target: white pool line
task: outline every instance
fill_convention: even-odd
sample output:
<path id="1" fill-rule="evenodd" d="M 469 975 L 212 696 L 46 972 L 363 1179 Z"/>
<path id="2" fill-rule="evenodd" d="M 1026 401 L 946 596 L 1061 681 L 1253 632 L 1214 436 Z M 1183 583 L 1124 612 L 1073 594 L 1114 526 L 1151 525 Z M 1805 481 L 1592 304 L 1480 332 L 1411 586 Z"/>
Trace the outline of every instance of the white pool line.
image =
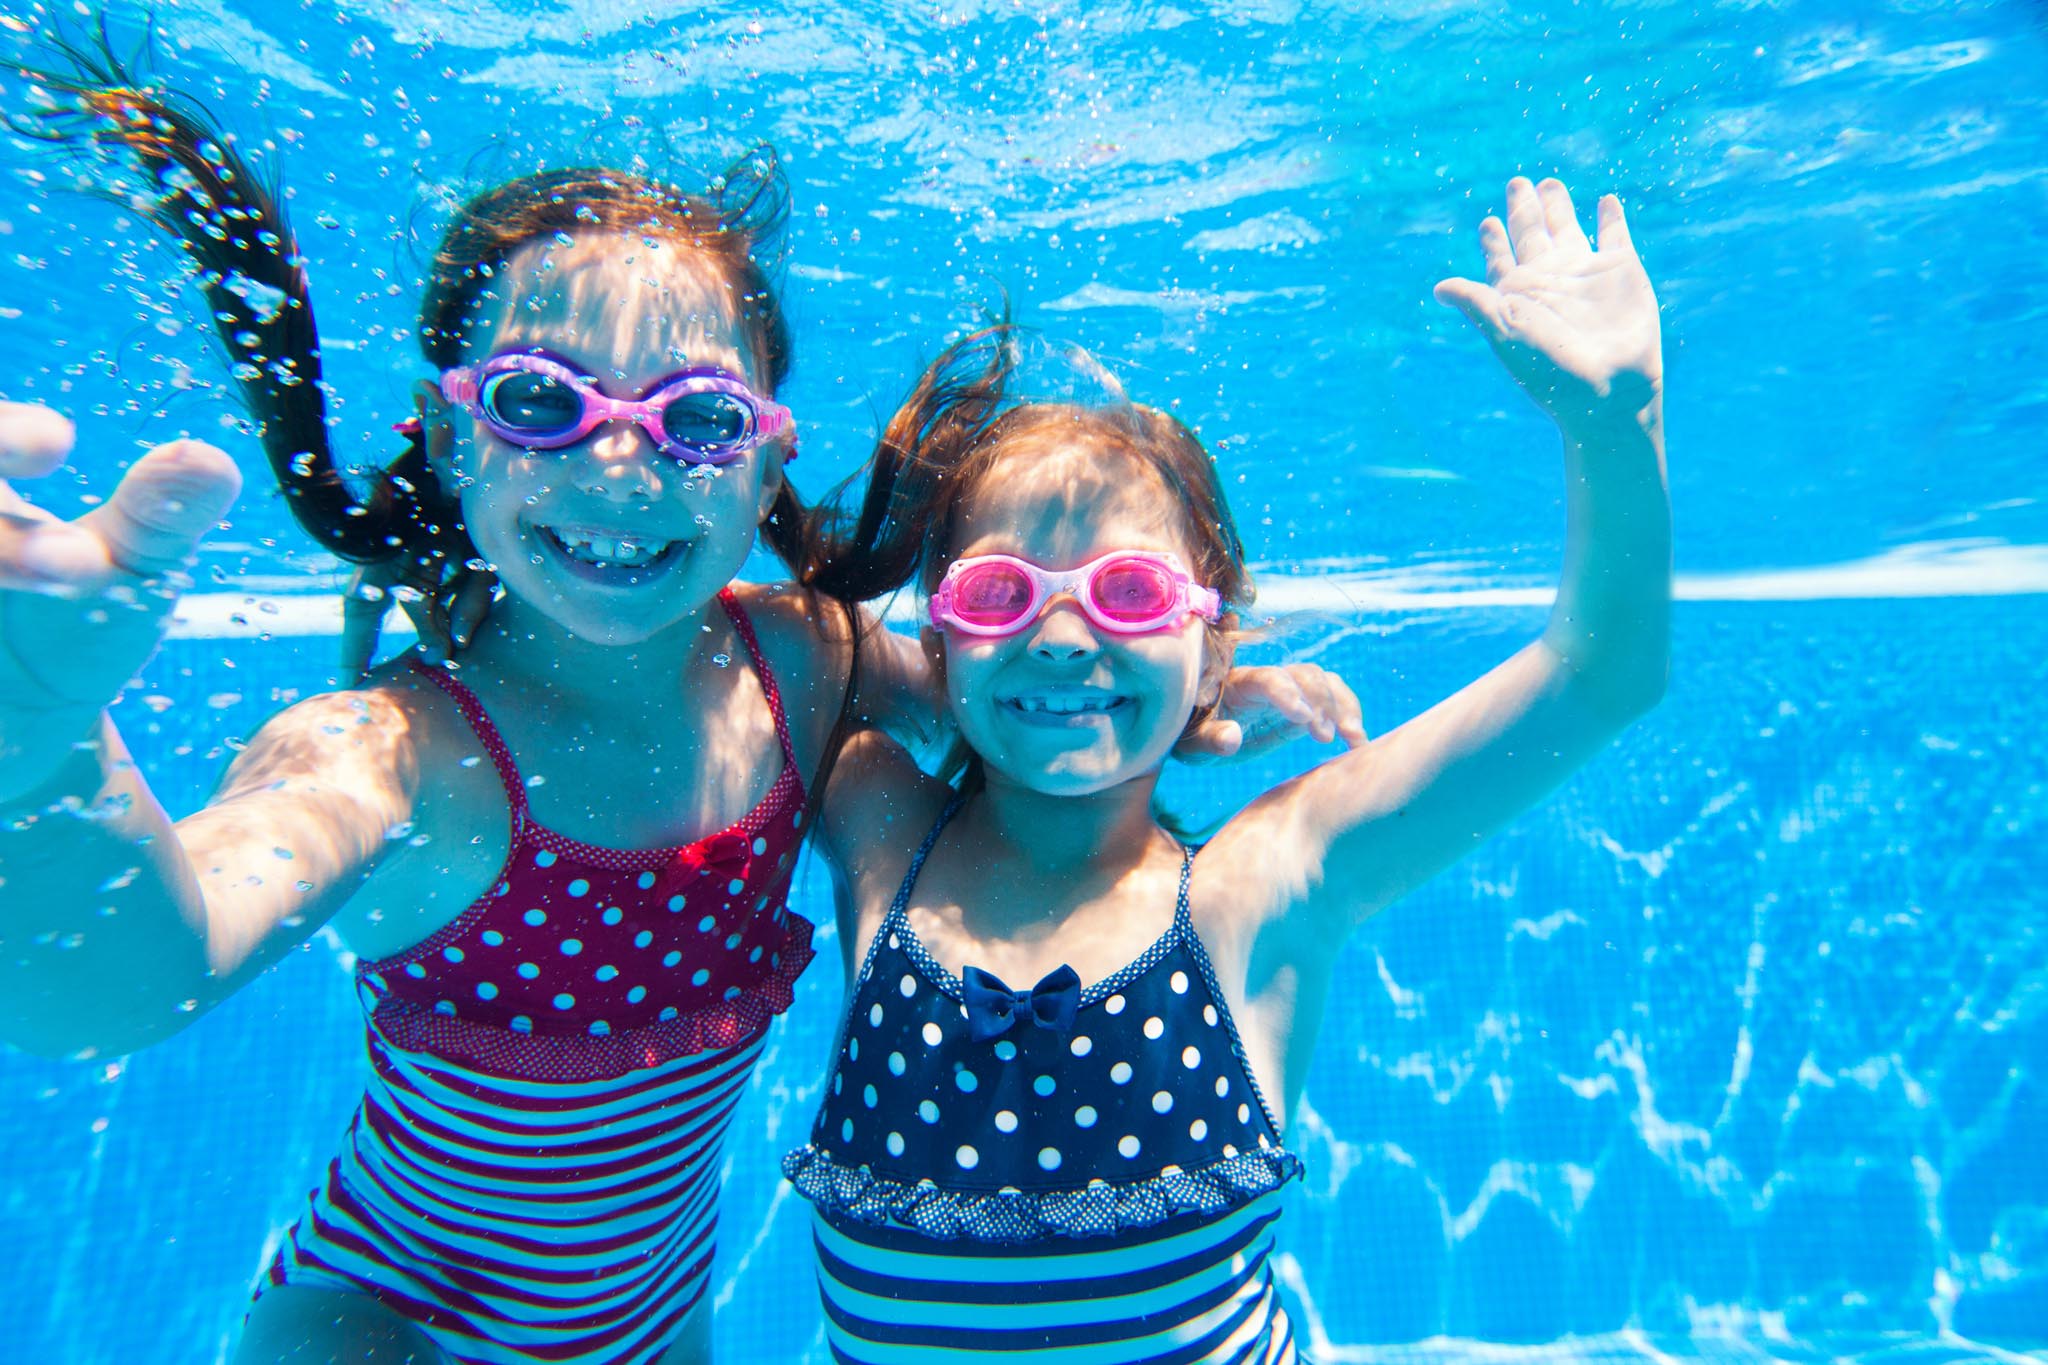
<path id="1" fill-rule="evenodd" d="M 1821 566 L 1678 576 L 1675 597 L 1687 602 L 1831 601 L 2024 596 L 2048 594 L 2048 545 L 2013 545 L 1992 541 L 1942 541 L 1899 547 L 1868 558 Z M 1453 572 L 1407 569 L 1380 571 L 1257 575 L 1259 609 L 1268 613 L 1323 612 L 1339 615 L 1402 615 L 1470 610 L 1548 607 L 1555 594 L 1550 586 L 1489 586 Z M 182 599 L 170 635 L 188 639 L 336 636 L 342 626 L 337 580 L 308 575 L 305 590 L 279 590 L 288 579 L 265 575 L 259 591 L 198 593 Z M 891 602 L 885 614 L 892 622 L 909 623 L 915 605 L 904 595 Z M 387 626 L 393 636 L 411 633 L 400 612 L 392 613 Z"/>

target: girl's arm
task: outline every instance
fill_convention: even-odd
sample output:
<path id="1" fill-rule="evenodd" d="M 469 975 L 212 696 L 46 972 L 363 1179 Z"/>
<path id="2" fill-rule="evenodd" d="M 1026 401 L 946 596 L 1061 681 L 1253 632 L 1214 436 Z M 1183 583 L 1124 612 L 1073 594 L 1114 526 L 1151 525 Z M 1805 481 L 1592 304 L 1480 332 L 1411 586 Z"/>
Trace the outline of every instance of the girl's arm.
<path id="1" fill-rule="evenodd" d="M 138 771 L 104 709 L 153 650 L 197 541 L 231 502 L 239 482 L 232 462 L 211 447 L 184 441 L 152 451 L 134 466 L 106 503 L 71 524 L 39 512 L 0 482 L 0 1040 L 47 1055 L 131 1049 L 179 1030 L 310 933 L 347 899 L 409 807 L 401 727 L 379 711 L 391 704 L 373 694 L 316 698 L 273 720 L 254 738 L 207 809 L 173 827 Z M 54 468 L 71 448 L 70 425 L 46 409 L 0 404 L 0 475 L 30 478 Z"/>
<path id="2" fill-rule="evenodd" d="M 953 792 L 943 783 L 923 773 L 899 744 L 876 729 L 863 729 L 849 736 L 835 765 L 821 813 L 816 846 L 833 879 L 836 916 L 847 979 L 850 983 L 859 965 L 859 956 L 873 935 L 906 868 L 909 851 L 916 848 Z"/>
<path id="3" fill-rule="evenodd" d="M 1567 547 L 1560 589 L 1544 636 L 1456 694 L 1377 740 L 1274 790 L 1239 817 L 1249 831 L 1293 851 L 1299 880 L 1280 889 L 1290 924 L 1326 950 L 1329 930 L 1348 926 L 1400 897 L 1541 798 L 1661 697 L 1667 672 L 1671 549 L 1661 414 L 1662 377 L 1657 305 L 1615 198 L 1601 199 L 1597 252 L 1579 228 L 1564 185 L 1516 178 L 1508 187 L 1509 224 L 1488 217 L 1481 230 L 1488 282 L 1454 279 L 1437 286 L 1438 299 L 1459 307 L 1480 326 L 1514 377 L 1556 420 L 1563 436 L 1567 483 Z"/>

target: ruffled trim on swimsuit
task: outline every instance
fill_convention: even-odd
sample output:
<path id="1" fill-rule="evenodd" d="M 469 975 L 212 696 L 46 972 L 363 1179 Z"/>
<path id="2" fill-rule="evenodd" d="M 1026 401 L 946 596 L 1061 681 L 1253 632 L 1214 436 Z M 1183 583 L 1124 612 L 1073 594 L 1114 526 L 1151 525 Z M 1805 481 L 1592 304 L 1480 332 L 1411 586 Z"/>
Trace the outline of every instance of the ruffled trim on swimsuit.
<path id="1" fill-rule="evenodd" d="M 755 1040 L 793 1001 L 793 984 L 813 958 L 811 922 L 790 913 L 787 933 L 770 967 L 735 998 L 714 1003 L 669 1020 L 603 1035 L 524 1033 L 439 1012 L 417 1003 L 387 996 L 375 1004 L 370 1024 L 389 1045 L 511 1079 L 578 1082 L 608 1080 L 698 1053 L 736 1048 Z"/>
<path id="2" fill-rule="evenodd" d="M 907 1228 L 938 1240 L 966 1239 L 994 1243 L 1026 1243 L 1058 1236 L 1088 1237 L 1153 1226 L 1180 1214 L 1218 1215 L 1275 1191 L 1302 1172 L 1300 1157 L 1277 1146 L 1242 1152 L 1194 1170 L 1169 1170 L 1124 1184 L 1095 1181 L 1080 1189 L 1040 1191 L 960 1191 L 943 1189 L 928 1180 L 909 1185 L 877 1176 L 870 1167 L 846 1167 L 815 1146 L 807 1145 L 786 1155 L 782 1171 L 798 1191 L 828 1217 L 867 1224 Z"/>

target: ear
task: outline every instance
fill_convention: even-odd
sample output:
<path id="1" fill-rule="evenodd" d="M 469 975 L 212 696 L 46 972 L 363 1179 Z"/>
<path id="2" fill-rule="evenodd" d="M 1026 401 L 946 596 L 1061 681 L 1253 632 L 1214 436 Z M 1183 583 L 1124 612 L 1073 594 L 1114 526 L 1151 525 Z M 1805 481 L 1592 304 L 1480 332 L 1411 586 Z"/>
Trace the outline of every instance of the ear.
<path id="1" fill-rule="evenodd" d="M 1233 668 L 1238 635 L 1235 628 L 1237 619 L 1234 614 L 1226 614 L 1217 624 L 1205 630 L 1205 645 L 1198 689 L 1198 707 L 1214 708 L 1220 701 L 1224 684 Z"/>
<path id="2" fill-rule="evenodd" d="M 422 428 L 423 444 L 431 468 L 444 489 L 453 497 L 460 486 L 456 468 L 455 447 L 455 417 L 458 409 L 446 402 L 437 384 L 423 379 L 413 389 L 416 412 Z"/>
<path id="3" fill-rule="evenodd" d="M 780 439 L 763 444 L 759 449 L 762 464 L 761 485 L 757 502 L 757 525 L 765 523 L 785 483 L 784 468 L 785 445 Z"/>

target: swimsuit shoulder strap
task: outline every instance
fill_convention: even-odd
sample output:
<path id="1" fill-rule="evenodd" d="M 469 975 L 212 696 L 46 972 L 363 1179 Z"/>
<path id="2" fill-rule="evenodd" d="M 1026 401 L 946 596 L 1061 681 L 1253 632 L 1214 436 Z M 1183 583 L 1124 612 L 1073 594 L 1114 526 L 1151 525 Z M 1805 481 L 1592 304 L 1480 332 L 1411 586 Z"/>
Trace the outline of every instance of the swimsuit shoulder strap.
<path id="1" fill-rule="evenodd" d="M 763 691 L 786 763 L 791 771 L 797 771 L 797 761 L 777 683 L 764 655 L 751 622 L 729 585 L 719 591 L 718 599 L 740 637 Z"/>
<path id="2" fill-rule="evenodd" d="M 1189 893 L 1193 864 L 1201 845 L 1183 845 L 1183 864 L 1180 872 L 1174 914 L 1174 927 L 1183 938 L 1198 941 L 1192 922 L 1189 904 Z"/>
<path id="3" fill-rule="evenodd" d="M 1175 934 L 1196 963 L 1204 986 L 1219 1015 L 1232 1051 L 1271 1137 L 1277 1141 L 1280 1128 L 1246 1054 L 1239 1029 L 1206 947 L 1192 921 L 1189 905 L 1189 888 L 1194 861 L 1203 845 L 1183 845 L 1184 856 L 1175 911 Z"/>
<path id="4" fill-rule="evenodd" d="M 430 666 L 414 658 L 410 663 L 416 673 L 428 679 L 451 698 L 493 762 L 512 812 L 515 835 L 528 819 L 525 786 L 509 748 L 473 691 L 446 669 Z"/>

